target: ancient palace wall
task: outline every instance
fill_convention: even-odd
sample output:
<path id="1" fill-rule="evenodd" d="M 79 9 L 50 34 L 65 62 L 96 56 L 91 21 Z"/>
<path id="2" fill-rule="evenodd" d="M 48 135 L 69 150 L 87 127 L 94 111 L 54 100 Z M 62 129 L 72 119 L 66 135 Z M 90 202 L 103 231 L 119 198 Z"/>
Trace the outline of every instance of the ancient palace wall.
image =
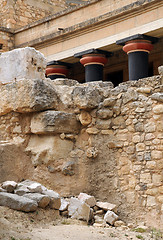
<path id="1" fill-rule="evenodd" d="M 23 179 L 35 180 L 59 192 L 61 196 L 73 196 L 83 192 L 94 195 L 99 200 L 114 203 L 118 206 L 118 212 L 121 219 L 127 222 L 134 221 L 144 221 L 147 225 L 160 228 L 163 221 L 163 145 L 163 90 L 162 67 L 159 68 L 160 75 L 135 81 L 125 82 L 114 88 L 111 82 L 96 82 L 80 84 L 76 80 L 64 79 L 58 79 L 54 81 L 44 78 L 46 63 L 42 54 L 30 48 L 24 48 L 1 54 L 0 61 L 0 175 L 0 182 L 7 180 L 21 181 Z"/>

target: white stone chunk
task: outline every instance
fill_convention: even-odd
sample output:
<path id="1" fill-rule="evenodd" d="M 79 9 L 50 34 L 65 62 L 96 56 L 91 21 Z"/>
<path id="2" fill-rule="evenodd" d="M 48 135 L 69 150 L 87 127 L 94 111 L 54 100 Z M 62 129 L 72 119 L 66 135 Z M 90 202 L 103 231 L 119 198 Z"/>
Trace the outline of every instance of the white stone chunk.
<path id="1" fill-rule="evenodd" d="M 9 193 L 1 192 L 0 193 L 0 205 L 3 206 L 9 207 L 9 208 L 26 212 L 31 212 L 36 210 L 38 205 L 36 201 L 26 198 L 22 196 L 17 196 L 19 195 Z"/>
<path id="2" fill-rule="evenodd" d="M 105 211 L 109 211 L 108 210 L 116 212 L 117 210 L 117 206 L 114 204 L 113 204 L 106 202 L 97 202 L 96 205 L 98 207 L 105 210 Z"/>
<path id="3" fill-rule="evenodd" d="M 59 211 L 66 211 L 68 207 L 69 203 L 69 202 L 62 198 L 61 201 L 61 205 L 59 209 Z"/>
<path id="4" fill-rule="evenodd" d="M 6 191 L 10 193 L 14 192 L 15 187 L 16 189 L 17 183 L 14 181 L 6 181 L 2 183 L 2 188 L 6 190 Z"/>
<path id="5" fill-rule="evenodd" d="M 41 53 L 33 48 L 29 47 L 24 47 L 26 48 L 21 48 L 17 49 L 7 52 L 1 54 L 0 59 L 0 82 L 4 83 L 8 83 L 18 81 L 24 79 L 45 79 L 45 75 L 46 61 L 42 53 Z"/>
<path id="6" fill-rule="evenodd" d="M 118 215 L 117 215 L 112 211 L 108 210 L 105 215 L 104 218 L 105 221 L 110 224 L 113 225 L 116 220 L 118 220 Z"/>
<path id="7" fill-rule="evenodd" d="M 33 183 L 26 188 L 28 188 L 30 192 L 37 193 L 42 193 L 43 189 L 42 191 L 42 185 L 39 183 Z"/>
<path id="8" fill-rule="evenodd" d="M 68 207 L 68 213 L 70 217 L 71 215 L 71 218 L 75 219 L 84 220 L 88 222 L 90 218 L 90 208 L 86 203 L 82 202 L 76 198 L 71 198 L 70 201 L 70 203 Z"/>
<path id="9" fill-rule="evenodd" d="M 50 201 L 49 206 L 50 208 L 59 210 L 59 209 L 61 205 L 61 200 L 60 195 L 56 192 L 52 190 L 47 190 L 49 189 L 45 190 L 41 193 L 47 195 L 50 197 Z"/>
<path id="10" fill-rule="evenodd" d="M 80 193 L 78 197 L 79 200 L 84 202 L 90 206 L 90 207 L 94 207 L 96 205 L 96 201 L 94 197 L 94 196 L 89 195 L 85 193 Z"/>
<path id="11" fill-rule="evenodd" d="M 50 198 L 49 196 L 38 193 L 28 193 L 22 196 L 33 200 L 37 202 L 39 207 L 44 208 L 47 206 L 48 206 L 49 202 L 50 202 Z"/>

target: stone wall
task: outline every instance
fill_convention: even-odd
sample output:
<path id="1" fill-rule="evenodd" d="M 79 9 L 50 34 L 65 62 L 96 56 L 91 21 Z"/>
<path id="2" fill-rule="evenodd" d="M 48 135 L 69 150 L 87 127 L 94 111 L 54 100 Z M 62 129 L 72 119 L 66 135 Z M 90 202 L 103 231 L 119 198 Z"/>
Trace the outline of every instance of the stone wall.
<path id="1" fill-rule="evenodd" d="M 0 0 L 0 2 L 2 7 L 0 11 L 2 18 L 1 26 L 9 28 L 19 28 L 33 22 L 45 17 L 51 14 L 53 14 L 62 10 L 66 8 L 66 4 L 64 0 L 36 0 L 38 1 L 32 0 Z"/>
<path id="2" fill-rule="evenodd" d="M 72 196 L 77 195 L 81 192 L 86 192 L 93 195 L 99 200 L 114 203 L 118 206 L 118 213 L 121 219 L 127 222 L 134 221 L 138 223 L 144 221 L 146 225 L 161 228 L 163 220 L 163 115 L 163 80 L 161 75 L 134 81 L 125 82 L 114 88 L 111 82 L 96 82 L 80 84 L 76 80 L 60 79 L 53 81 L 44 77 L 46 63 L 41 54 L 32 48 L 14 50 L 9 53 L 3 53 L 0 58 L 0 91 L 1 95 L 0 108 L 0 182 L 7 180 L 19 181 L 29 178 L 37 181 L 57 191 L 63 196 Z M 19 62 L 19 68 L 23 70 L 19 74 L 15 71 L 16 65 L 11 69 L 10 76 L 1 68 L 6 66 L 10 67 L 14 58 Z M 28 61 L 24 63 L 14 56 L 20 56 L 24 59 L 28 56 Z"/>

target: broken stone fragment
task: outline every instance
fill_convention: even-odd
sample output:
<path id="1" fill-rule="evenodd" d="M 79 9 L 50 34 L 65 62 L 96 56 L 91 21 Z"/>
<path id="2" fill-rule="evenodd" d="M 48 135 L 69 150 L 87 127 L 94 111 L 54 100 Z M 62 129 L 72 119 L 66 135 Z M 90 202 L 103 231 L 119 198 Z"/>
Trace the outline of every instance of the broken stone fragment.
<path id="1" fill-rule="evenodd" d="M 73 161 L 68 161 L 68 162 L 64 164 L 62 169 L 62 173 L 65 175 L 73 176 L 75 173 L 74 169 L 75 171 L 75 162 Z"/>
<path id="2" fill-rule="evenodd" d="M 95 223 L 104 223 L 104 220 L 102 216 L 100 216 L 96 215 L 95 217 L 94 215 Z"/>
<path id="3" fill-rule="evenodd" d="M 75 219 L 84 220 L 88 222 L 90 219 L 90 207 L 85 203 L 80 201 L 79 199 L 75 198 L 71 198 L 70 201 L 70 205 L 69 203 L 68 210 L 69 216 L 71 216 L 71 218 Z"/>
<path id="4" fill-rule="evenodd" d="M 117 210 L 117 208 L 115 204 L 113 204 L 106 202 L 96 202 L 96 206 L 106 211 L 108 211 L 108 210 L 116 212 Z"/>
<path id="5" fill-rule="evenodd" d="M 38 183 L 33 183 L 26 188 L 28 188 L 30 192 L 35 193 L 42 193 L 43 189 L 42 190 L 42 185 Z"/>
<path id="6" fill-rule="evenodd" d="M 94 147 L 90 147 L 89 149 L 88 147 L 86 154 L 88 158 L 96 158 L 98 155 L 98 150 Z"/>
<path id="7" fill-rule="evenodd" d="M 23 197 L 25 197 L 35 201 L 38 203 L 38 207 L 43 208 L 45 208 L 47 205 L 48 207 L 48 205 L 50 201 L 50 197 L 48 195 L 44 195 L 39 193 L 26 193 L 28 194 L 24 194 Z"/>
<path id="8" fill-rule="evenodd" d="M 31 120 L 31 132 L 36 134 L 40 134 L 55 133 L 53 134 L 60 133 L 78 133 L 80 129 L 80 124 L 77 120 L 76 115 L 72 113 L 68 113 L 59 111 L 54 111 L 51 110 L 36 114 Z"/>
<path id="9" fill-rule="evenodd" d="M 2 83 L 6 83 L 18 81 L 22 79 L 45 79 L 45 75 L 46 61 L 42 53 L 41 53 L 33 48 L 29 47 L 24 47 L 26 48 L 21 48 L 17 49 L 7 52 L 1 54 L 0 59 L 0 78 Z"/>
<path id="10" fill-rule="evenodd" d="M 41 193 L 50 197 L 50 200 L 49 207 L 53 209 L 59 210 L 59 209 L 61 205 L 61 200 L 60 195 L 56 192 L 55 191 L 46 189 L 47 190 L 45 190 Z"/>
<path id="11" fill-rule="evenodd" d="M 10 193 L 14 192 L 15 187 L 16 189 L 17 183 L 14 181 L 6 181 L 4 182 L 3 182 L 1 186 L 2 186 L 2 188 L 6 190 L 6 191 Z"/>
<path id="12" fill-rule="evenodd" d="M 79 114 L 79 119 L 82 125 L 85 126 L 89 125 L 91 123 L 92 119 L 91 115 L 87 112 L 85 111 L 81 111 L 80 116 Z"/>
<path id="13" fill-rule="evenodd" d="M 163 93 L 158 93 L 160 92 L 156 93 L 155 93 L 151 95 L 151 99 L 155 100 L 159 102 L 163 102 Z"/>
<path id="14" fill-rule="evenodd" d="M 29 79 L 23 79 L 17 82 L 6 84 L 7 85 L 0 84 L 1 99 L 0 106 L 0 115 L 2 115 L 13 111 L 22 113 L 40 111 L 48 109 L 56 109 L 58 106 L 60 100 L 59 99 L 56 91 L 51 82 L 51 80 L 47 79 L 44 81 L 40 79 L 33 80 Z"/>
<path id="15" fill-rule="evenodd" d="M 69 202 L 62 198 L 61 199 L 61 205 L 59 209 L 59 211 L 66 211 L 68 208 Z"/>
<path id="16" fill-rule="evenodd" d="M 8 192 L 6 190 L 0 187 L 0 192 Z"/>
<path id="17" fill-rule="evenodd" d="M 85 193 L 80 193 L 78 197 L 79 200 L 84 202 L 90 206 L 90 207 L 94 207 L 96 205 L 96 201 L 94 197 L 94 196 L 89 195 Z"/>
<path id="18" fill-rule="evenodd" d="M 116 227 L 125 226 L 125 224 L 122 220 L 118 220 L 114 222 L 114 226 Z"/>
<path id="19" fill-rule="evenodd" d="M 74 105 L 78 107 L 80 109 L 90 109 L 94 108 L 98 106 L 102 99 L 102 96 L 100 95 L 100 91 L 91 84 L 88 83 L 85 87 L 84 85 L 74 87 L 74 89 L 72 93 L 72 97 L 74 102 Z"/>
<path id="20" fill-rule="evenodd" d="M 1 206 L 5 206 L 10 208 L 16 210 L 27 212 L 32 212 L 36 210 L 38 205 L 36 201 L 26 198 L 22 196 L 18 196 L 17 194 L 6 193 L 4 192 L 0 192 L 0 204 Z"/>
<path id="21" fill-rule="evenodd" d="M 105 215 L 104 218 L 105 222 L 109 223 L 109 224 L 113 225 L 116 220 L 118 220 L 118 215 L 117 215 L 112 211 L 108 210 Z"/>

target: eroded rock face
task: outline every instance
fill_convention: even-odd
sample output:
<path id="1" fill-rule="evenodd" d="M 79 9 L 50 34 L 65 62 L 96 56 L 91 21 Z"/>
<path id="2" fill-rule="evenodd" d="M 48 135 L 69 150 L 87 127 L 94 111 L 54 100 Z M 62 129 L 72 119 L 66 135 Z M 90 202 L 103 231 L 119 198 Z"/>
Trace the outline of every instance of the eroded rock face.
<path id="1" fill-rule="evenodd" d="M 22 196 L 17 196 L 19 195 L 9 193 L 1 192 L 0 193 L 0 205 L 2 206 L 6 206 L 13 209 L 22 211 L 27 212 L 31 212 L 36 210 L 38 205 L 37 206 L 37 202 L 33 200 L 26 198 Z"/>
<path id="2" fill-rule="evenodd" d="M 40 52 L 35 50 L 34 48 L 26 47 L 27 48 L 17 49 L 13 50 L 9 52 L 2 53 L 0 57 L 0 82 L 5 83 L 13 82 L 18 81 L 24 79 L 45 79 L 45 75 L 46 61 L 44 57 Z"/>
<path id="3" fill-rule="evenodd" d="M 46 134 L 50 133 L 54 134 L 61 133 L 78 133 L 80 129 L 80 125 L 76 118 L 76 115 L 72 113 L 67 113 L 59 111 L 54 111 L 50 110 L 52 111 L 45 111 L 34 116 L 31 120 L 31 132 L 35 134 Z"/>

